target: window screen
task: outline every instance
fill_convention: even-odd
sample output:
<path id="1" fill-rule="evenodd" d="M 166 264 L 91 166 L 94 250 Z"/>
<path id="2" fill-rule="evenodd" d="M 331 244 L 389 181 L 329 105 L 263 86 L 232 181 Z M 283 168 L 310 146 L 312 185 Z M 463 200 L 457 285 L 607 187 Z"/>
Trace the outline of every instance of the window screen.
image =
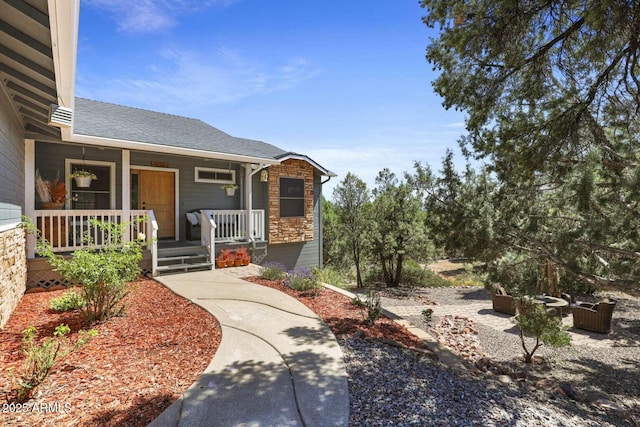
<path id="1" fill-rule="evenodd" d="M 304 179 L 290 178 L 280 178 L 280 217 L 304 217 Z"/>

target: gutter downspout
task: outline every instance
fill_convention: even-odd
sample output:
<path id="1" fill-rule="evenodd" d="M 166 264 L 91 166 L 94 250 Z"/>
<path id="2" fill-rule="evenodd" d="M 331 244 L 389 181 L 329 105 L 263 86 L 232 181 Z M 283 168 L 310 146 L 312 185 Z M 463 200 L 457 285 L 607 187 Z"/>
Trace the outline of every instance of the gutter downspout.
<path id="1" fill-rule="evenodd" d="M 319 239 L 321 243 L 319 254 L 319 267 L 322 268 L 324 267 L 324 261 L 323 256 L 324 248 L 323 225 L 323 203 L 324 197 L 322 193 L 322 185 L 330 181 L 331 177 L 329 175 L 325 181 L 321 181 L 320 196 L 320 203 L 321 205 L 319 209 Z"/>

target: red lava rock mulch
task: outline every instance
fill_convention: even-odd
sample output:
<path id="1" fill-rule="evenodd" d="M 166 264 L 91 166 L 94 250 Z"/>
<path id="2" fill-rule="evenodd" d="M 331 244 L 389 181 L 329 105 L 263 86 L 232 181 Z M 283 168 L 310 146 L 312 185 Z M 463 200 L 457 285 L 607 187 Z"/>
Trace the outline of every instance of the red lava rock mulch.
<path id="1" fill-rule="evenodd" d="M 221 333 L 217 320 L 202 308 L 176 295 L 153 280 L 145 279 L 129 285 L 132 292 L 126 297 L 127 309 L 125 315 L 94 326 L 99 335 L 61 362 L 56 364 L 42 384 L 35 389 L 34 397 L 23 406 L 10 406 L 7 401 L 14 387 L 13 380 L 19 374 L 24 358 L 21 348 L 22 330 L 32 325 L 37 328 L 39 338 L 51 337 L 55 327 L 64 322 L 72 328 L 71 338 L 75 340 L 78 331 L 82 326 L 79 312 L 56 313 L 48 307 L 50 300 L 64 294 L 64 290 L 25 295 L 0 334 L 0 388 L 3 394 L 0 424 L 8 426 L 40 425 L 45 426 L 73 425 L 90 426 L 146 426 L 174 401 L 199 377 L 211 360 L 220 343 Z"/>
<path id="2" fill-rule="evenodd" d="M 322 288 L 315 295 L 308 293 L 293 290 L 280 281 L 272 281 L 255 277 L 244 278 L 244 280 L 276 289 L 296 298 L 317 314 L 329 327 L 338 338 L 358 334 L 368 338 L 378 339 L 388 343 L 396 342 L 408 347 L 427 349 L 426 345 L 421 340 L 411 333 L 403 326 L 384 316 L 371 326 L 365 325 L 362 311 L 352 303 L 350 298 L 346 296 L 326 288 Z"/>

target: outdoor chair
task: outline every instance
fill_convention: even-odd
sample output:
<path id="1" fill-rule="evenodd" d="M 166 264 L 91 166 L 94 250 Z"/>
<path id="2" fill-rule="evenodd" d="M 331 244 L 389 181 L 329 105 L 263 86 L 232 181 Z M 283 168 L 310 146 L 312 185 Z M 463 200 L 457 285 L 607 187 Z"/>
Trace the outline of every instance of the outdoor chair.
<path id="1" fill-rule="evenodd" d="M 508 294 L 501 286 L 497 286 L 492 292 L 492 303 L 494 311 L 506 314 L 512 315 L 516 315 L 515 302 L 513 296 Z"/>
<path id="2" fill-rule="evenodd" d="M 616 300 L 604 300 L 595 304 L 585 303 L 579 303 L 572 309 L 574 327 L 581 329 L 605 334 L 610 331 L 611 327 L 612 314 L 616 304 Z"/>

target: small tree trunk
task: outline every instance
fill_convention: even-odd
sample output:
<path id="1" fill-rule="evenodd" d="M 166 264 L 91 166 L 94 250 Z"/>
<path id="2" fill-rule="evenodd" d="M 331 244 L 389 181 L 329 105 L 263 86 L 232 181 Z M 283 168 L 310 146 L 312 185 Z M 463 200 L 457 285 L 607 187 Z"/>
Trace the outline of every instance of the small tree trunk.
<path id="1" fill-rule="evenodd" d="M 355 243 L 354 242 L 353 249 L 353 254 L 356 270 L 356 275 L 357 285 L 358 289 L 363 287 L 363 283 L 361 275 L 360 264 L 360 253 L 359 249 Z"/>
<path id="2" fill-rule="evenodd" d="M 404 255 L 400 253 L 397 258 L 396 273 L 395 271 L 394 287 L 398 287 L 400 284 L 402 276 L 403 256 Z"/>

